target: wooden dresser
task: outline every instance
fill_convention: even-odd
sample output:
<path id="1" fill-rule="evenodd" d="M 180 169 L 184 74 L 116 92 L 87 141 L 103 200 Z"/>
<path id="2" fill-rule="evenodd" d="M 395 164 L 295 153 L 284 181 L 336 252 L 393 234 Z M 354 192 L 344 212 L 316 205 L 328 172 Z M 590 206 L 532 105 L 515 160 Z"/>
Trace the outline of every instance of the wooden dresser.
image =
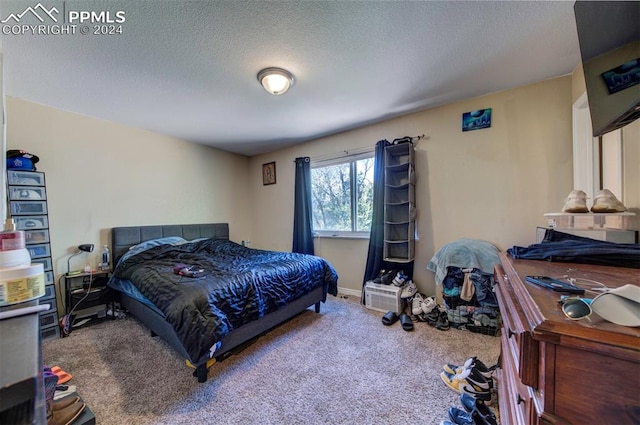
<path id="1" fill-rule="evenodd" d="M 587 289 L 586 279 L 602 282 L 611 288 L 630 283 L 640 286 L 640 270 L 636 269 L 529 260 L 515 260 L 505 253 L 500 253 L 501 263 L 495 267 L 496 291 L 503 320 L 501 340 L 501 367 L 496 373 L 501 421 L 502 425 L 518 424 L 595 424 L 640 425 L 640 329 L 615 325 L 593 314 L 590 318 L 573 321 L 565 317 L 559 304 L 560 294 L 526 283 L 525 275 L 565 276 L 583 280 L 576 283 Z M 587 292 L 584 297 L 594 298 L 594 293 Z"/>

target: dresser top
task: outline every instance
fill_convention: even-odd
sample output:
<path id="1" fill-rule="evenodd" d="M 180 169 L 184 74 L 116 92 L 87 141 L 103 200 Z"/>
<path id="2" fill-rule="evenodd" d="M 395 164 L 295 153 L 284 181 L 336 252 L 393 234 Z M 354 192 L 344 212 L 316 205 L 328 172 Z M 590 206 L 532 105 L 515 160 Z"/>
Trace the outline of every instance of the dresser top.
<path id="1" fill-rule="evenodd" d="M 506 275 L 510 287 L 505 289 L 512 291 L 519 303 L 523 315 L 535 338 L 542 340 L 548 339 L 569 338 L 581 339 L 622 348 L 640 351 L 640 327 L 630 327 L 617 325 L 606 320 L 594 313 L 588 318 L 577 320 L 568 319 L 562 311 L 560 300 L 562 294 L 525 282 L 526 275 L 547 276 L 565 281 L 569 278 L 575 279 L 574 285 L 586 290 L 583 298 L 593 298 L 600 293 L 592 290 L 599 287 L 615 288 L 627 284 L 640 285 L 640 269 L 628 268 L 536 260 L 514 259 L 503 251 L 500 255 L 502 269 Z"/>

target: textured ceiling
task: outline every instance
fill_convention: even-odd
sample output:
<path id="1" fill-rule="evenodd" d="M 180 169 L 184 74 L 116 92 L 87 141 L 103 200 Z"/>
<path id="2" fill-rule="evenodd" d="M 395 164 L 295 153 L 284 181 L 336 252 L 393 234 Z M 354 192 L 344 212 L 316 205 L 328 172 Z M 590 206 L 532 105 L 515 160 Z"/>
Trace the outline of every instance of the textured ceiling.
<path id="1" fill-rule="evenodd" d="M 73 11 L 109 11 L 112 18 L 122 10 L 126 20 L 121 24 L 123 35 L 81 35 L 78 22 L 75 35 L 3 35 L 4 80 L 6 95 L 66 110 L 156 132 L 250 156 L 415 111 L 570 73 L 580 60 L 572 1 L 541 2 L 377 1 L 40 1 L 49 10 L 55 5 L 59 24 Z M 286 68 L 296 76 L 295 86 L 283 96 L 270 96 L 259 86 L 256 76 L 260 69 L 273 66 Z M 43 24 L 30 12 L 17 18 L 28 6 L 37 7 L 38 1 L 2 1 L 0 7 L 1 25 Z"/>

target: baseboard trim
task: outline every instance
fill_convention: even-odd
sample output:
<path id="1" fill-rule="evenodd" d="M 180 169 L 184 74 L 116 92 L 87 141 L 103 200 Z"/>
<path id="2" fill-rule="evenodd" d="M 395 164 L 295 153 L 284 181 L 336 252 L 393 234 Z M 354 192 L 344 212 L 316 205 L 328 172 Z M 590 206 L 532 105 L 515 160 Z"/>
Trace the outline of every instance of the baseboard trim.
<path id="1" fill-rule="evenodd" d="M 359 297 L 363 294 L 361 290 L 356 290 L 348 288 L 340 287 L 338 287 L 338 294 L 348 295 L 352 296 Z"/>

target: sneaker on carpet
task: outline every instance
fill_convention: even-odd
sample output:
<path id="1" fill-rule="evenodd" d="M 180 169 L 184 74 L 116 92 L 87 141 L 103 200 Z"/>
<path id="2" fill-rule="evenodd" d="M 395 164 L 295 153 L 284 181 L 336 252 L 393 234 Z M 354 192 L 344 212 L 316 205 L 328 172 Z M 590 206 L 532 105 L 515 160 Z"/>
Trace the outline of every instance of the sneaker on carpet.
<path id="1" fill-rule="evenodd" d="M 429 325 L 433 327 L 436 327 L 438 320 L 440 317 L 441 312 L 440 308 L 436 304 L 436 307 L 430 312 L 426 314 L 424 314 L 426 320 Z"/>
<path id="2" fill-rule="evenodd" d="M 405 284 L 402 290 L 401 294 L 401 298 L 406 299 L 413 297 L 417 292 L 417 288 L 415 284 L 412 280 L 408 280 Z"/>
<path id="3" fill-rule="evenodd" d="M 497 425 L 497 419 L 493 416 L 486 416 L 482 415 L 479 411 L 475 410 L 471 412 L 467 412 L 461 409 L 454 407 L 450 407 L 448 411 L 450 419 L 457 425 Z"/>
<path id="4" fill-rule="evenodd" d="M 486 401 L 491 401 L 491 393 L 488 382 L 479 373 L 475 373 L 473 369 L 466 369 L 460 374 L 452 374 L 442 371 L 440 374 L 442 381 L 450 388 L 460 394 L 465 393 L 470 395 L 479 400 Z"/>
<path id="5" fill-rule="evenodd" d="M 439 330 L 445 331 L 450 329 L 450 324 L 448 318 L 448 314 L 446 311 L 442 311 L 439 315 L 435 325 L 435 327 Z"/>
<path id="6" fill-rule="evenodd" d="M 411 304 L 412 308 L 412 314 L 417 316 L 418 315 L 423 313 L 422 308 L 423 297 L 420 293 L 416 293 L 413 297 Z"/>
<path id="7" fill-rule="evenodd" d="M 589 210 L 586 204 L 587 195 L 584 191 L 580 190 L 573 190 L 568 196 L 562 209 L 562 212 L 573 213 L 588 213 Z"/>
<path id="8" fill-rule="evenodd" d="M 466 359 L 462 365 L 446 364 L 448 365 L 443 366 L 443 370 L 447 373 L 452 374 L 461 374 L 464 370 L 469 369 L 473 369 L 477 370 L 479 374 L 483 376 L 487 381 L 492 388 L 493 384 L 493 374 L 498 365 L 497 364 L 490 367 L 488 367 L 480 360 L 475 356 Z"/>
<path id="9" fill-rule="evenodd" d="M 436 300 L 435 302 L 435 297 L 431 296 L 423 299 L 421 306 L 423 313 L 427 314 L 431 312 L 437 305 Z"/>
<path id="10" fill-rule="evenodd" d="M 455 407 L 450 407 L 448 411 L 449 416 L 452 422 L 458 425 L 475 425 L 475 422 L 471 414 L 465 411 Z"/>
<path id="11" fill-rule="evenodd" d="M 468 412 L 472 412 L 476 409 L 483 417 L 491 417 L 495 418 L 495 414 L 492 409 L 487 406 L 483 401 L 479 400 L 472 396 L 463 392 L 460 396 L 460 402 L 465 410 Z"/>
<path id="12" fill-rule="evenodd" d="M 599 191 L 596 193 L 593 206 L 591 207 L 591 211 L 595 213 L 602 213 L 623 212 L 627 210 L 627 209 L 623 203 L 617 199 L 615 195 L 607 189 Z"/>

